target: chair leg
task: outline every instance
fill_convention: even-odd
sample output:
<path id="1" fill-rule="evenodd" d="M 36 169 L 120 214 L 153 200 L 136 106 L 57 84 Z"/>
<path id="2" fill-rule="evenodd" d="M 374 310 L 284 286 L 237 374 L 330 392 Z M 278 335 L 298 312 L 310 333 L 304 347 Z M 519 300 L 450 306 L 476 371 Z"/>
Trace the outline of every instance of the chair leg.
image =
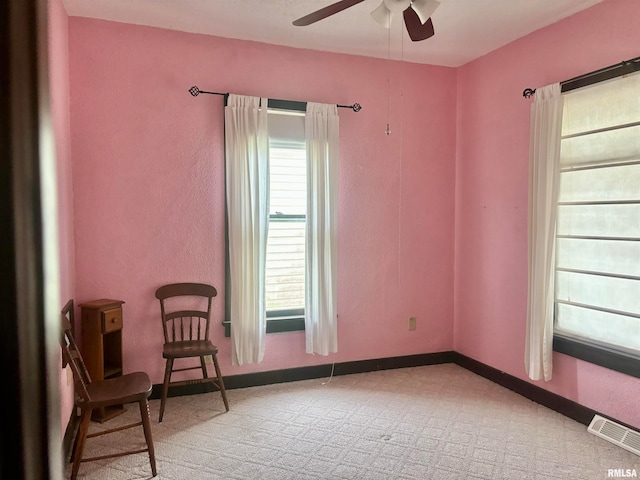
<path id="1" fill-rule="evenodd" d="M 72 454 L 73 462 L 70 480 L 76 480 L 81 462 L 81 460 L 86 438 L 89 427 L 92 412 L 89 408 L 88 410 L 82 410 L 80 423 L 76 438 L 74 442 L 74 450 Z"/>
<path id="2" fill-rule="evenodd" d="M 173 358 L 168 358 L 166 362 L 165 373 L 164 377 L 163 386 L 159 416 L 159 422 L 162 422 L 168 391 L 173 364 Z"/>
<path id="3" fill-rule="evenodd" d="M 208 378 L 208 373 L 205 360 L 205 356 L 200 356 L 200 362 L 203 375 L 203 378 Z"/>
<path id="4" fill-rule="evenodd" d="M 224 385 L 224 384 L 216 354 L 212 355 L 217 378 L 218 384 L 219 385 L 226 411 L 229 411 L 229 406 Z"/>
<path id="5" fill-rule="evenodd" d="M 76 433 L 71 451 L 70 459 L 69 462 L 72 463 L 75 457 L 75 451 L 77 446 L 79 435 L 80 429 L 79 427 Z"/>
<path id="6" fill-rule="evenodd" d="M 141 418 L 145 437 L 147 445 L 152 474 L 155 477 L 157 474 L 156 466 L 155 453 L 151 429 L 150 420 L 150 414 L 148 400 L 144 399 L 139 402 Z"/>

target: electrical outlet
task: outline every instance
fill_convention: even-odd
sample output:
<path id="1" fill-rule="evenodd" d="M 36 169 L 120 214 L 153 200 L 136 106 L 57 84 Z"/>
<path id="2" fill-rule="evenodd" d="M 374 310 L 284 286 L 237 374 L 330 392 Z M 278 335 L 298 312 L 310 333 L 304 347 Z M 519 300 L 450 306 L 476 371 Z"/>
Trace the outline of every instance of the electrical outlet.
<path id="1" fill-rule="evenodd" d="M 416 330 L 416 317 L 409 317 L 409 323 L 408 321 L 409 326 L 409 330 Z"/>
<path id="2" fill-rule="evenodd" d="M 209 364 L 209 365 L 213 364 L 213 359 L 211 355 L 207 355 L 206 357 L 205 355 L 205 364 Z"/>

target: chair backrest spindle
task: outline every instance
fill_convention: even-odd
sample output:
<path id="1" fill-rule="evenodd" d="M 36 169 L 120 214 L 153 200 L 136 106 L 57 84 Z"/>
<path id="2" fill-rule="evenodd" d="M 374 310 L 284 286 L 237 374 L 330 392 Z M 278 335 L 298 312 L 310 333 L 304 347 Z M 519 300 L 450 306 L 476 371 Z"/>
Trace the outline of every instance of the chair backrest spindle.
<path id="1" fill-rule="evenodd" d="M 71 368 L 73 375 L 76 388 L 76 394 L 80 396 L 83 400 L 87 401 L 91 400 L 88 390 L 88 386 L 91 382 L 91 378 L 85 365 L 72 333 L 72 326 L 67 316 L 64 313 L 61 317 L 61 328 L 60 343 L 64 360 Z"/>

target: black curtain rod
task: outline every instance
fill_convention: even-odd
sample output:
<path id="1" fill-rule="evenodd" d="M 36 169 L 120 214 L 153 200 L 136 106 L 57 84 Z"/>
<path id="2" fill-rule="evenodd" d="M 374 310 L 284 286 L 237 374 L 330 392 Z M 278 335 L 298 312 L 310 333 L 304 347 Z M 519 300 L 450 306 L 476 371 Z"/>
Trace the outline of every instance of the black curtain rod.
<path id="1" fill-rule="evenodd" d="M 268 99 L 268 107 L 301 111 L 306 111 L 306 102 L 294 101 L 288 100 Z M 229 94 L 229 93 L 212 92 L 200 90 L 197 86 L 193 86 L 189 89 L 189 93 L 194 97 L 200 94 L 207 94 L 220 95 L 225 97 L 225 104 Z M 337 104 L 337 108 L 347 108 L 351 109 L 355 112 L 359 112 L 362 108 L 360 104 L 356 103 L 352 105 L 343 105 Z"/>
<path id="2" fill-rule="evenodd" d="M 635 58 L 618 63 L 560 82 L 562 93 L 593 84 L 597 83 L 640 70 L 640 56 Z M 535 94 L 536 89 L 526 88 L 523 92 L 523 97 L 529 98 Z"/>

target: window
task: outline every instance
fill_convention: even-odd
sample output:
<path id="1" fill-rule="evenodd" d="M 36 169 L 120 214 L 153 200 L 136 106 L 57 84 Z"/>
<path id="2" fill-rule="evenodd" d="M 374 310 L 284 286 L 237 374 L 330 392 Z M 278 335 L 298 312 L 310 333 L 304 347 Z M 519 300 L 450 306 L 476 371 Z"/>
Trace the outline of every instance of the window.
<path id="1" fill-rule="evenodd" d="M 304 313 L 305 303 L 305 245 L 307 188 L 306 171 L 305 118 L 304 104 L 299 105 L 295 102 L 270 100 L 268 114 L 269 148 L 269 230 L 268 234 L 265 278 L 267 321 L 267 333 L 301 330 L 305 329 Z M 230 336 L 229 311 L 225 315 L 227 320 L 223 322 L 226 336 Z M 227 258 L 227 285 L 229 276 Z M 225 303 L 228 309 L 229 297 Z M 272 108 L 272 102 L 278 105 Z"/>
<path id="2" fill-rule="evenodd" d="M 266 266 L 266 300 L 267 318 L 299 317 L 304 314 L 305 298 L 305 251 L 306 185 L 306 151 L 304 143 L 270 140 L 270 196 L 269 229 L 267 243 Z"/>
<path id="3" fill-rule="evenodd" d="M 305 103 L 229 94 L 225 115 L 225 166 L 227 250 L 226 275 L 226 312 L 225 330 L 232 338 L 231 351 L 233 364 L 255 363 L 263 361 L 265 349 L 265 334 L 273 331 L 304 330 L 305 352 L 326 355 L 337 352 L 337 299 L 338 161 L 339 119 L 336 105 L 312 102 Z M 300 224 L 303 217 L 305 226 L 304 271 L 304 316 L 267 318 L 266 270 L 269 224 L 280 227 L 284 220 Z M 294 178 L 306 177 L 304 197 L 310 198 L 304 210 L 296 204 L 301 192 L 282 204 L 286 211 L 270 210 L 270 147 L 285 166 L 284 171 L 292 170 L 286 150 L 296 143 L 305 145 L 307 171 L 304 175 L 294 174 Z M 284 264 L 291 274 L 295 263 L 290 251 Z M 276 305 L 271 305 L 270 310 L 275 313 Z M 273 236 L 271 245 L 278 247 Z M 288 188 L 280 188 L 281 192 L 287 193 Z M 295 112 L 273 111 L 289 109 Z M 296 235 L 284 235 L 298 240 Z M 302 150 L 301 146 L 290 150 Z"/>
<path id="4" fill-rule="evenodd" d="M 564 96 L 564 103 L 556 241 L 556 283 L 554 348 L 558 351 L 640 377 L 640 74 L 633 74 L 567 92 Z"/>
<path id="5" fill-rule="evenodd" d="M 288 109 L 286 105 L 281 108 L 270 108 L 268 113 L 270 180 L 269 207 L 269 232 L 267 242 L 266 269 L 265 276 L 266 290 L 267 332 L 275 332 L 297 330 L 304 330 L 305 284 L 305 243 L 307 186 L 306 173 L 305 112 Z"/>

